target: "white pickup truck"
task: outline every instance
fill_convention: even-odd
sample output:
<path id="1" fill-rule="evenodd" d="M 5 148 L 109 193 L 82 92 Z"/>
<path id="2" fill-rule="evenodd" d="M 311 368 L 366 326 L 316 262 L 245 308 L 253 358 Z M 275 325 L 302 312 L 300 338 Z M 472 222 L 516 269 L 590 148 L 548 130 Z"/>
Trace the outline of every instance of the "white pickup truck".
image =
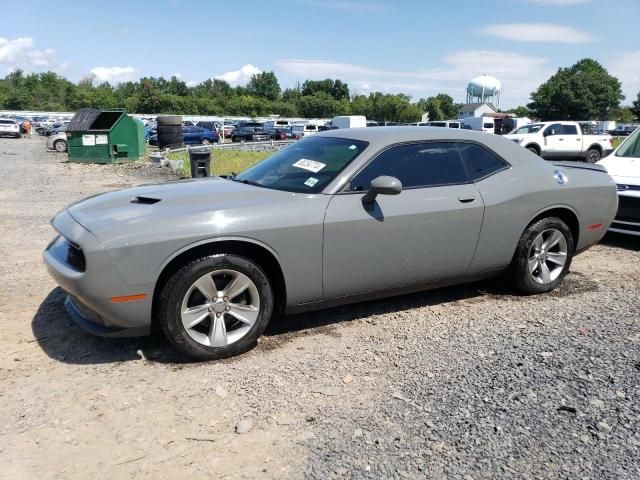
<path id="1" fill-rule="evenodd" d="M 535 123 L 523 126 L 503 137 L 513 140 L 534 153 L 546 159 L 562 159 L 581 158 L 593 164 L 612 152 L 612 137 L 607 134 L 592 135 L 584 134 L 579 122 L 563 121 L 559 122 L 549 122 Z"/>

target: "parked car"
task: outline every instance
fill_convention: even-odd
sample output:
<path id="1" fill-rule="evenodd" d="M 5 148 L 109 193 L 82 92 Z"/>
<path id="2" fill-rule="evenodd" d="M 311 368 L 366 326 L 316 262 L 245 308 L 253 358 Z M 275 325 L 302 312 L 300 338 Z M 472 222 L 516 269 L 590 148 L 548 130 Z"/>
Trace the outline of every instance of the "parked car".
<path id="1" fill-rule="evenodd" d="M 486 117 L 470 117 L 464 118 L 461 122 L 461 126 L 465 125 L 471 129 L 474 130 L 493 134 L 495 131 L 495 122 L 493 117 Z"/>
<path id="2" fill-rule="evenodd" d="M 354 128 L 367 127 L 367 121 L 365 116 L 357 115 L 350 116 L 337 116 L 332 119 L 329 124 L 330 128 L 340 129 L 349 128 Z"/>
<path id="3" fill-rule="evenodd" d="M 618 205 L 615 184 L 602 166 L 563 162 L 551 164 L 503 137 L 456 129 L 393 127 L 381 129 L 340 129 L 305 138 L 237 175 L 141 186 L 90 197 L 63 210 L 51 222 L 59 234 L 43 252 L 49 273 L 69 293 L 65 305 L 73 319 L 94 334 L 110 336 L 144 335 L 156 324 L 179 351 L 196 359 L 217 359 L 239 354 L 253 347 L 274 314 L 293 313 L 508 274 L 511 284 L 528 295 L 554 291 L 568 272 L 573 256 L 599 241 L 613 220 Z"/>
<path id="4" fill-rule="evenodd" d="M 461 122 L 459 121 L 429 121 L 431 122 L 427 122 L 427 126 L 439 127 L 450 128 L 454 128 L 458 129 L 461 128 Z"/>
<path id="5" fill-rule="evenodd" d="M 302 138 L 303 134 L 294 131 L 290 126 L 286 128 L 275 128 L 268 130 L 270 135 L 273 140 L 297 140 Z"/>
<path id="6" fill-rule="evenodd" d="M 636 125 L 619 125 L 614 129 L 607 133 L 609 133 L 614 136 L 627 136 L 634 132 L 638 126 Z"/>
<path id="7" fill-rule="evenodd" d="M 186 144 L 201 144 L 205 145 L 218 142 L 219 138 L 217 133 L 197 126 L 186 126 L 182 125 L 183 141 Z M 157 133 L 149 137 L 149 145 L 158 145 Z"/>
<path id="8" fill-rule="evenodd" d="M 221 126 L 219 131 L 218 132 L 219 135 L 224 135 L 225 138 L 231 138 L 232 135 L 235 128 L 235 125 L 228 125 L 226 124 Z"/>
<path id="9" fill-rule="evenodd" d="M 619 203 L 617 213 L 611 226 L 610 231 L 640 236 L 640 129 L 636 129 L 634 133 L 625 139 L 612 154 L 601 160 L 598 164 L 604 166 L 613 178 L 617 186 Z"/>
<path id="10" fill-rule="evenodd" d="M 65 131 L 61 131 L 51 135 L 47 138 L 46 145 L 48 149 L 54 150 L 58 152 L 67 152 L 67 137 Z"/>
<path id="11" fill-rule="evenodd" d="M 195 123 L 195 127 L 196 126 L 207 129 L 208 130 L 218 132 L 219 128 L 221 127 L 221 123 L 217 121 L 199 121 Z"/>
<path id="12" fill-rule="evenodd" d="M 271 134 L 267 131 L 259 124 L 257 124 L 261 126 L 243 126 L 243 124 L 239 124 L 237 128 L 234 129 L 231 136 L 232 142 L 249 141 L 266 141 L 271 139 Z"/>
<path id="13" fill-rule="evenodd" d="M 563 121 L 561 122 L 543 122 L 524 126 L 503 137 L 512 140 L 534 153 L 546 159 L 574 159 L 581 158 L 590 163 L 595 163 L 612 152 L 612 138 L 609 134 L 592 135 L 584 134 L 579 122 Z"/>
<path id="14" fill-rule="evenodd" d="M 0 118 L 0 136 L 8 136 L 16 138 L 21 138 L 20 126 L 15 120 L 6 118 Z"/>
<path id="15" fill-rule="evenodd" d="M 266 130 L 277 129 L 281 129 L 288 128 L 292 126 L 292 123 L 288 120 L 271 120 L 264 122 L 263 126 Z"/>
<path id="16" fill-rule="evenodd" d="M 291 128 L 292 132 L 293 132 L 301 137 L 304 136 L 308 136 L 313 135 L 320 132 L 329 129 L 325 126 L 321 126 L 313 124 L 306 124 L 302 125 L 293 125 Z"/>

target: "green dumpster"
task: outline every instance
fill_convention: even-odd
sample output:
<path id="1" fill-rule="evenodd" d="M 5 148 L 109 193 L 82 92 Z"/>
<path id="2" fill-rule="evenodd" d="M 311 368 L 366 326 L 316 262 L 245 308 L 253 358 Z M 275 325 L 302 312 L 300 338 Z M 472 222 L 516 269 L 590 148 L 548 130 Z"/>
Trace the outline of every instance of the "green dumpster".
<path id="1" fill-rule="evenodd" d="M 136 160 L 144 153 L 146 145 L 143 123 L 126 114 L 123 109 L 105 110 L 99 110 L 91 108 L 85 108 L 78 111 L 71 120 L 66 131 L 67 136 L 69 161 L 89 163 L 110 163 Z"/>

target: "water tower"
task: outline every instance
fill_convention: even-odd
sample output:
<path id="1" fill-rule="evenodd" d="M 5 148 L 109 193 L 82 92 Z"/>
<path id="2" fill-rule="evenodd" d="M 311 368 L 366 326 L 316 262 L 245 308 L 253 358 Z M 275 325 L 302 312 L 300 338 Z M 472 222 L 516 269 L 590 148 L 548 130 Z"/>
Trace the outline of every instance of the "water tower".
<path id="1" fill-rule="evenodd" d="M 487 75 L 481 75 L 471 80 L 467 87 L 467 96 L 466 103 L 487 103 L 492 104 L 495 108 L 499 108 L 500 104 L 500 98 L 502 86 L 500 81 L 494 77 Z"/>

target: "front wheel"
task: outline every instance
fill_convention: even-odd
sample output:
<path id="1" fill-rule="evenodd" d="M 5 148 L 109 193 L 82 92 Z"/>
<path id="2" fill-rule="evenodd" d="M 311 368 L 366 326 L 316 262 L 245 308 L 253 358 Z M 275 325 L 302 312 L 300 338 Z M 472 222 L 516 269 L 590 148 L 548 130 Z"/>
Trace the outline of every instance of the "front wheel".
<path id="1" fill-rule="evenodd" d="M 185 355 L 198 360 L 208 360 L 225 358 L 243 353 L 254 347 L 269 321 L 273 311 L 273 294 L 268 278 L 260 266 L 248 258 L 227 254 L 222 254 L 200 258 L 189 263 L 172 275 L 161 291 L 159 309 L 159 324 L 170 342 Z"/>
<path id="2" fill-rule="evenodd" d="M 573 237 L 569 228 L 562 220 L 556 217 L 549 217 L 537 221 L 528 227 L 522 235 L 517 247 L 510 269 L 510 277 L 515 287 L 526 294 L 537 294 L 550 292 L 556 288 L 567 274 L 571 263 L 574 249 Z"/>
<path id="3" fill-rule="evenodd" d="M 54 148 L 57 152 L 61 152 L 62 153 L 67 151 L 67 142 L 63 140 L 58 140 L 54 142 Z"/>

